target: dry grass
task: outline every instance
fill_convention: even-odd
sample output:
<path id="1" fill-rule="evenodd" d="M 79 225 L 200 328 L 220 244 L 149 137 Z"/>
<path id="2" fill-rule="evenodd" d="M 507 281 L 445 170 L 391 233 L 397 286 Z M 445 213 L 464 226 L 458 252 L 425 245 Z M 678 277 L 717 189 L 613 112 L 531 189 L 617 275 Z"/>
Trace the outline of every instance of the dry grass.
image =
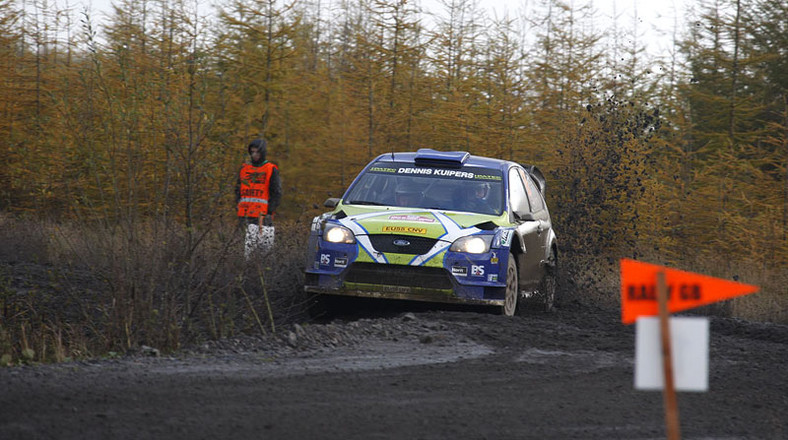
<path id="1" fill-rule="evenodd" d="M 665 261 L 656 255 L 647 255 L 636 258 L 642 261 L 662 265 L 759 286 L 761 290 L 757 293 L 695 309 L 690 313 L 741 318 L 754 321 L 788 324 L 788 268 L 780 268 L 776 262 L 774 267 L 766 267 L 762 264 L 745 261 L 734 262 L 729 259 L 722 260 L 717 257 L 709 255 L 702 257 L 687 257 L 682 261 Z M 613 307 L 620 307 L 620 284 L 618 258 L 577 254 L 567 256 L 563 255 L 561 264 L 563 304 L 568 305 Z"/>
<path id="2" fill-rule="evenodd" d="M 302 268 L 307 226 L 298 224 L 277 224 L 277 243 L 272 251 L 247 261 L 243 258 L 243 235 L 232 221 L 222 226 L 189 231 L 182 227 L 155 223 L 109 228 L 95 224 L 35 222 L 4 216 L 0 222 L 0 364 L 44 362 L 133 351 L 145 345 L 169 352 L 189 343 L 246 333 L 275 331 L 279 325 L 302 319 L 305 313 Z"/>
<path id="3" fill-rule="evenodd" d="M 306 297 L 303 293 L 304 254 L 308 225 L 296 223 L 278 225 L 275 250 L 246 262 L 243 256 L 243 235 L 232 220 L 220 226 L 189 231 L 182 227 L 155 223 L 115 228 L 94 224 L 33 221 L 0 215 L 0 365 L 58 361 L 93 356 L 112 356 L 150 346 L 165 352 L 193 343 L 241 334 L 276 332 L 281 325 L 306 319 Z M 718 260 L 711 256 L 687 259 L 683 262 L 660 261 L 657 257 L 643 256 L 641 260 L 762 286 L 762 292 L 696 311 L 702 313 L 739 317 L 750 320 L 788 323 L 788 270 Z M 620 305 L 618 257 L 575 254 L 561 254 L 561 307 L 614 308 Z"/>
<path id="4" fill-rule="evenodd" d="M 743 283 L 755 285 L 760 287 L 760 291 L 754 294 L 736 298 L 726 302 L 731 316 L 756 321 L 770 322 L 788 324 L 788 270 L 771 267 L 765 267 L 761 264 L 746 262 L 741 262 L 732 265 L 730 261 L 719 261 L 715 265 L 712 259 L 707 259 L 700 272 L 728 279 L 734 279 Z"/>

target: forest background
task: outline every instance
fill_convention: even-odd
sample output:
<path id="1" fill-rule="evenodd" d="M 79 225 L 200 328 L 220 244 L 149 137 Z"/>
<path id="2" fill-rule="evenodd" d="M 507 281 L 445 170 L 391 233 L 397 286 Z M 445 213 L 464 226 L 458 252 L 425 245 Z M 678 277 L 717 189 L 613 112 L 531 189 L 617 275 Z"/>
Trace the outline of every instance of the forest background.
<path id="1" fill-rule="evenodd" d="M 107 238 L 81 249 L 105 243 L 105 254 L 94 264 L 111 264 L 103 280 L 145 305 L 115 314 L 116 301 L 96 312 L 115 325 L 126 346 L 151 338 L 153 324 L 143 332 L 141 322 L 169 320 L 172 329 L 161 346 L 177 346 L 187 316 L 194 317 L 193 290 L 215 281 L 197 278 L 199 257 L 215 254 L 207 240 L 234 223 L 234 183 L 249 141 L 259 135 L 268 141 L 270 159 L 279 165 L 286 193 L 277 220 L 296 242 L 327 196 L 339 196 L 365 164 L 380 153 L 421 149 L 459 150 L 537 165 L 548 175 L 548 197 L 565 262 L 595 261 L 589 277 L 614 276 L 617 257 L 635 257 L 765 286 L 755 311 L 739 313 L 768 320 L 787 321 L 788 233 L 788 4 L 783 0 L 719 0 L 698 3 L 681 33 L 674 32 L 669 52 L 647 55 L 638 24 L 600 28 L 593 9 L 576 1 L 544 0 L 520 17 L 490 18 L 470 0 L 442 0 L 442 11 L 429 17 L 407 0 L 343 0 L 329 3 L 312 0 L 223 0 L 209 17 L 184 0 L 119 0 L 101 26 L 86 12 L 56 9 L 46 0 L 0 1 L 0 208 L 6 226 L 47 222 L 48 233 L 59 236 L 59 252 L 44 242 L 50 262 L 62 254 L 69 260 L 90 260 L 76 251 L 75 238 L 108 230 Z M 127 261 L 130 255 L 189 273 L 187 293 L 171 293 L 171 317 L 151 319 L 151 312 L 163 313 L 161 287 L 132 281 L 141 269 Z M 24 351 L 25 324 L 18 328 L 12 318 L 37 316 L 42 342 L 59 328 L 73 339 L 80 330 L 68 329 L 57 319 L 26 311 L 6 293 L 4 326 L 15 353 Z M 211 334 L 222 333 L 214 320 Z"/>

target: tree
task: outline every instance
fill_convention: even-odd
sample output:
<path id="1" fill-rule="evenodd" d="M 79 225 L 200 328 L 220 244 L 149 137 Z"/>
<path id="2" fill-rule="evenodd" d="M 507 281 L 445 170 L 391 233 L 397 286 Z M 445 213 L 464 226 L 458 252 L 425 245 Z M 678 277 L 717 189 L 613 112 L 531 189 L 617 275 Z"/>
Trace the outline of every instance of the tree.
<path id="1" fill-rule="evenodd" d="M 758 60 L 757 70 L 760 74 L 757 82 L 751 86 L 758 86 L 762 97 L 763 108 L 759 117 L 763 124 L 762 142 L 759 143 L 760 151 L 770 160 L 762 167 L 771 178 L 778 182 L 782 181 L 782 200 L 773 204 L 782 206 L 781 225 L 781 236 L 783 243 L 788 243 L 788 26 L 784 18 L 788 12 L 788 4 L 779 0 L 763 0 L 743 9 L 741 19 L 746 33 L 745 40 L 749 43 L 746 47 L 751 53 L 753 59 Z"/>
<path id="2" fill-rule="evenodd" d="M 752 233 L 745 225 L 761 224 L 760 230 L 768 230 L 772 223 L 769 212 L 757 209 L 757 201 L 768 198 L 775 193 L 764 173 L 765 169 L 763 133 L 765 127 L 762 117 L 764 111 L 763 90 L 763 70 L 759 67 L 762 58 L 751 50 L 744 23 L 740 1 L 718 2 L 705 6 L 700 18 L 682 47 L 689 64 L 692 81 L 681 89 L 688 103 L 691 126 L 690 135 L 695 174 L 688 192 L 699 199 L 692 205 L 705 207 L 704 215 L 693 217 L 697 230 L 705 229 L 704 233 L 692 233 L 692 237 L 704 236 L 708 242 L 715 242 L 716 248 L 731 252 L 735 249 L 756 253 Z M 707 221 L 715 224 L 715 234 L 708 236 Z M 709 213 L 717 213 L 715 218 L 709 218 Z"/>
<path id="3" fill-rule="evenodd" d="M 646 57 L 646 47 L 642 42 L 643 34 L 639 25 L 642 20 L 638 15 L 636 4 L 635 6 L 630 27 L 620 30 L 618 26 L 618 17 L 614 17 L 614 25 L 612 31 L 613 36 L 612 46 L 606 57 L 607 68 L 605 70 L 606 76 L 611 79 L 602 82 L 602 87 L 606 93 L 610 93 L 621 99 L 627 99 L 639 102 L 650 102 L 655 96 L 655 90 L 658 82 L 650 78 L 654 73 L 648 66 L 648 61 Z"/>
<path id="4" fill-rule="evenodd" d="M 417 11 L 410 5 L 408 0 L 374 0 L 371 5 L 372 23 L 377 31 L 378 44 L 374 43 L 367 48 L 374 53 L 373 58 L 379 59 L 383 68 L 383 80 L 388 83 L 387 89 L 383 90 L 381 99 L 385 104 L 379 106 L 379 123 L 384 152 L 406 148 L 410 145 L 414 97 L 421 91 L 416 89 L 414 80 L 423 74 L 419 70 L 419 62 L 423 54 L 423 48 L 420 40 L 420 24 L 416 16 Z"/>
<path id="5" fill-rule="evenodd" d="M 506 16 L 494 21 L 486 37 L 488 42 L 482 71 L 484 84 L 483 94 L 486 98 L 484 105 L 486 109 L 485 136 L 483 153 L 511 160 L 519 160 L 528 147 L 523 141 L 523 132 L 522 127 L 526 125 L 527 115 L 523 102 L 526 91 L 524 80 L 521 74 L 523 56 L 518 37 L 513 27 L 513 21 Z"/>
<path id="6" fill-rule="evenodd" d="M 441 0 L 445 15 L 438 16 L 436 28 L 431 39 L 433 43 L 430 47 L 432 58 L 433 83 L 429 92 L 432 98 L 432 108 L 427 119 L 433 125 L 429 136 L 437 147 L 451 149 L 474 150 L 480 143 L 478 123 L 485 116 L 479 105 L 484 101 L 480 93 L 480 66 L 481 26 L 483 15 L 473 0 Z"/>
<path id="7" fill-rule="evenodd" d="M 533 112 L 533 120 L 530 129 L 537 133 L 535 149 L 542 152 L 536 161 L 548 161 L 552 159 L 555 141 L 566 128 L 580 120 L 579 113 L 588 103 L 597 103 L 604 99 L 604 95 L 600 92 L 603 55 L 597 45 L 600 37 L 593 29 L 584 25 L 585 21 L 594 17 L 588 6 L 582 6 L 576 11 L 564 2 L 553 0 L 546 3 L 546 15 L 533 19 L 537 24 L 537 46 L 525 61 L 533 67 L 527 72 L 530 91 L 526 102 Z"/>
<path id="8" fill-rule="evenodd" d="M 270 138 L 278 135 L 272 119 L 277 116 L 273 114 L 274 102 L 281 90 L 281 83 L 286 71 L 286 62 L 293 54 L 291 43 L 296 37 L 295 29 L 298 23 L 287 21 L 288 13 L 292 10 L 293 4 L 279 5 L 278 0 L 256 0 L 251 3 L 236 1 L 231 5 L 232 11 L 222 10 L 220 17 L 221 23 L 229 29 L 221 36 L 221 46 L 228 51 L 222 55 L 222 63 L 229 76 L 237 81 L 233 86 L 235 95 L 240 98 L 236 116 L 246 120 L 245 129 L 247 139 L 251 134 L 259 134 Z"/>
<path id="9" fill-rule="evenodd" d="M 13 0 L 0 0 L 0 140 L 0 153 L 5 159 L 0 167 L 0 208 L 6 208 L 20 205 L 22 201 L 17 192 L 20 183 L 16 179 L 20 165 L 18 148 L 23 147 L 20 126 L 25 116 L 23 110 L 24 104 L 20 99 L 21 84 L 18 70 L 22 62 L 23 49 L 21 32 L 18 26 L 21 13 L 13 7 Z"/>

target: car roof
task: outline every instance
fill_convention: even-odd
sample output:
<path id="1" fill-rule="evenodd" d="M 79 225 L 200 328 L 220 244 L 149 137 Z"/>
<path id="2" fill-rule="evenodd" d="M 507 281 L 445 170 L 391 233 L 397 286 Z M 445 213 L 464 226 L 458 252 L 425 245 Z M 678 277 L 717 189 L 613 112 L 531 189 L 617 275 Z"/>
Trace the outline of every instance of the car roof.
<path id="1" fill-rule="evenodd" d="M 393 152 L 380 155 L 373 162 L 381 162 L 385 163 L 395 162 L 416 163 L 416 158 L 428 155 L 452 157 L 458 160 L 462 160 L 462 166 L 474 166 L 488 168 L 505 170 L 509 165 L 517 165 L 515 162 L 480 156 L 471 155 L 464 151 L 440 152 L 428 149 L 421 149 L 416 152 Z"/>

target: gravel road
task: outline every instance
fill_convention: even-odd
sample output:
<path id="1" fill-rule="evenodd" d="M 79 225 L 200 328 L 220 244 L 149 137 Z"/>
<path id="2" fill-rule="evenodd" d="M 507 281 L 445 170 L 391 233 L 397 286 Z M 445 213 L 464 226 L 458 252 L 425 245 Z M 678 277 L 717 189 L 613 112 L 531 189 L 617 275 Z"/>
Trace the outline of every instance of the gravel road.
<path id="1" fill-rule="evenodd" d="M 374 311 L 322 322 L 279 328 L 276 335 L 236 338 L 209 343 L 160 357 L 154 348 L 120 358 L 0 369 L 0 439 L 123 439 L 160 438 L 208 439 L 227 438 L 282 439 L 651 439 L 665 438 L 662 393 L 633 390 L 634 327 L 621 325 L 618 311 L 578 307 L 511 318 L 470 310 L 405 309 L 384 312 Z M 684 439 L 788 439 L 788 326 L 711 317 L 709 392 L 679 394 L 681 428 Z"/>

